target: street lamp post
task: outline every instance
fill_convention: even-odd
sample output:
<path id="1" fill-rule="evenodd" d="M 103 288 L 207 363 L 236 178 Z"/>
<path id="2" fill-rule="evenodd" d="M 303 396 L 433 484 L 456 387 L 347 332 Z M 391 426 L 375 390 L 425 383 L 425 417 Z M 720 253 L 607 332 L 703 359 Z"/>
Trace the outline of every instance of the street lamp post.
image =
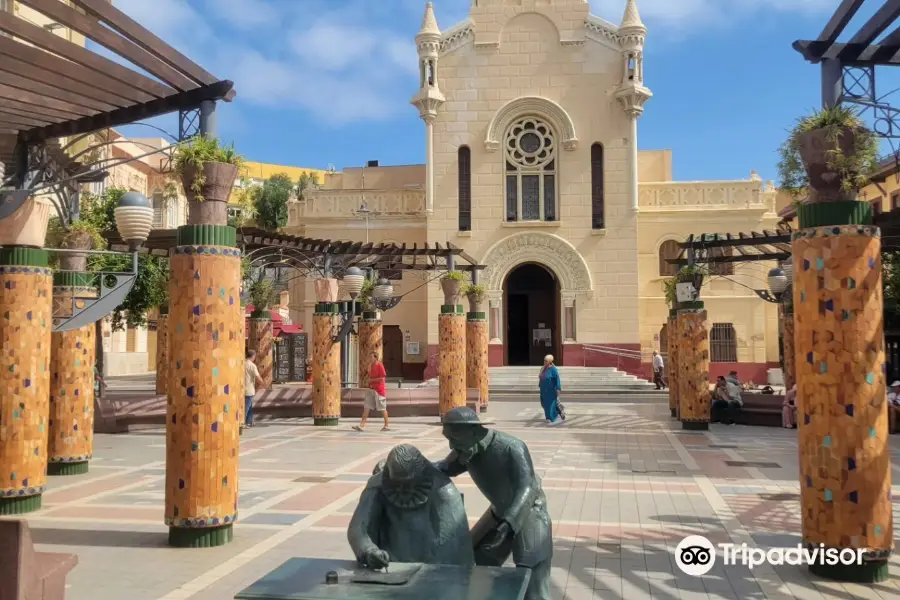
<path id="1" fill-rule="evenodd" d="M 344 287 L 350 298 L 349 310 L 344 310 L 348 304 L 342 301 L 341 322 L 340 329 L 334 336 L 333 341 L 341 343 L 341 380 L 343 388 L 352 387 L 349 378 L 349 369 L 350 351 L 349 336 L 353 329 L 356 309 L 356 299 L 359 295 L 365 282 L 365 273 L 357 267 L 351 267 L 346 270 L 343 280 Z"/>

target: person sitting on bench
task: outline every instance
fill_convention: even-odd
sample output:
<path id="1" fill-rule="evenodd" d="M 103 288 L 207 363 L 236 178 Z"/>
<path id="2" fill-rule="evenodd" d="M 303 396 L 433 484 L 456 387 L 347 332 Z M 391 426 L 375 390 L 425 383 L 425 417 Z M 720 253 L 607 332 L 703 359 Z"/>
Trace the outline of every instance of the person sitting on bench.
<path id="1" fill-rule="evenodd" d="M 724 424 L 734 425 L 735 421 L 735 413 L 739 411 L 743 404 L 741 396 L 742 387 L 736 371 L 732 371 L 725 379 L 724 393 L 717 399 L 713 402 L 712 409 L 718 417 L 718 420 Z M 717 383 L 717 390 L 720 389 Z"/>

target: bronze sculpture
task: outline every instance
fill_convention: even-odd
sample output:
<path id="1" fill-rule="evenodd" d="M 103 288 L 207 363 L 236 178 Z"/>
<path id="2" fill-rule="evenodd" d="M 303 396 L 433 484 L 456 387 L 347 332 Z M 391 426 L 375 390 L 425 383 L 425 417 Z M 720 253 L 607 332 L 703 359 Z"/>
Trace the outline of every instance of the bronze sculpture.
<path id="1" fill-rule="evenodd" d="M 392 449 L 386 460 L 379 463 L 362 494 L 348 529 L 348 540 L 359 563 L 371 569 L 386 568 L 391 562 L 441 564 L 468 566 L 474 565 L 474 553 L 462 496 L 448 476 L 439 470 L 412 445 L 404 444 Z"/>
<path id="2" fill-rule="evenodd" d="M 550 582 L 552 552 L 552 526 L 539 476 L 535 472 L 528 448 L 520 439 L 498 431 L 489 430 L 480 422 L 477 414 L 470 407 L 458 407 L 448 412 L 443 419 L 443 434 L 449 440 L 452 451 L 447 458 L 435 466 L 451 477 L 468 471 L 477 487 L 492 504 L 472 530 L 472 538 L 475 544 L 475 564 L 481 566 L 502 566 L 511 553 L 516 566 L 532 569 L 525 600 L 550 600 Z"/>

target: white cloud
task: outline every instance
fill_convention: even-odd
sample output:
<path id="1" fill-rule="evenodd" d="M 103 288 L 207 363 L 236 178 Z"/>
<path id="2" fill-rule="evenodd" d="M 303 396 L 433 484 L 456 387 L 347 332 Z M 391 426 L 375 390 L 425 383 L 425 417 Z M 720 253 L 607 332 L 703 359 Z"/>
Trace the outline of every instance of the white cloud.
<path id="1" fill-rule="evenodd" d="M 836 0 L 638 0 L 637 5 L 642 18 L 649 25 L 674 28 L 682 30 L 697 25 L 704 25 L 714 21 L 733 21 L 755 12 L 810 13 L 831 13 L 836 7 Z M 590 0 L 592 12 L 613 23 L 619 23 L 624 12 L 625 0 Z"/>

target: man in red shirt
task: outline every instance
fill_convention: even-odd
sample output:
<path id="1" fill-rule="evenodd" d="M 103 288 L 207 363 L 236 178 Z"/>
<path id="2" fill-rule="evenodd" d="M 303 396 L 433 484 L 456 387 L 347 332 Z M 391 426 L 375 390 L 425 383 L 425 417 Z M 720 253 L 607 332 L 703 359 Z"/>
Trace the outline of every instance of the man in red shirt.
<path id="1" fill-rule="evenodd" d="M 363 431 L 366 425 L 367 419 L 370 411 L 382 412 L 385 423 L 381 431 L 389 431 L 389 418 L 386 401 L 386 371 L 384 366 L 380 359 L 379 352 L 372 352 L 373 361 L 369 371 L 369 386 L 376 393 L 367 395 L 364 406 L 364 410 L 360 424 L 352 428 L 357 431 Z"/>

